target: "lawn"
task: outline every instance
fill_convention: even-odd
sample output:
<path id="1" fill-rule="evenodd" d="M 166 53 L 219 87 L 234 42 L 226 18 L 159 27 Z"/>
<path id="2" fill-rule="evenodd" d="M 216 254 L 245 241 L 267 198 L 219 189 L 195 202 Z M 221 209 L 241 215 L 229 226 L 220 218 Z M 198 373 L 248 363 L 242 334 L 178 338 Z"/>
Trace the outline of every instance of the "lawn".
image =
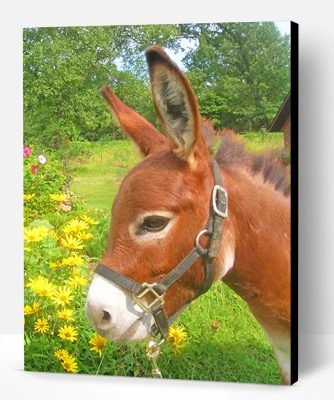
<path id="1" fill-rule="evenodd" d="M 73 177 L 72 188 L 73 192 L 83 197 L 87 203 L 88 207 L 95 208 L 111 209 L 112 202 L 118 190 L 119 185 L 129 169 L 137 163 L 140 159 L 139 153 L 133 144 L 126 140 L 117 140 L 110 142 L 102 142 L 92 143 L 89 148 L 91 155 L 87 161 L 73 161 L 70 165 L 70 172 Z"/>
<path id="2" fill-rule="evenodd" d="M 166 345 L 159 360 L 159 364 L 164 377 L 173 378 L 267 383 L 276 384 L 280 383 L 279 369 L 274 359 L 271 347 L 263 332 L 249 311 L 247 305 L 224 284 L 217 283 L 204 295 L 192 303 L 177 321 L 177 325 L 184 327 L 188 335 L 184 348 L 176 352 Z M 120 184 L 129 169 L 141 159 L 129 141 L 113 141 L 108 143 L 98 143 L 90 145 L 91 157 L 84 162 L 72 162 L 70 167 L 73 178 L 72 190 L 84 198 L 89 208 L 101 208 L 109 211 L 113 200 Z M 110 342 L 97 371 L 100 374 L 139 376 L 150 376 L 150 368 L 144 352 L 145 344 L 117 345 Z M 281 134 L 270 135 L 251 133 L 243 136 L 248 150 L 257 152 L 282 146 L 283 139 Z M 82 372 L 91 373 L 96 366 L 86 366 Z"/>
<path id="3" fill-rule="evenodd" d="M 273 151 L 278 150 L 283 148 L 284 142 L 283 134 L 280 132 L 273 132 L 269 133 L 265 131 L 261 132 L 250 132 L 240 135 L 241 139 L 245 142 L 245 147 L 247 151 L 257 154 L 266 151 Z"/>

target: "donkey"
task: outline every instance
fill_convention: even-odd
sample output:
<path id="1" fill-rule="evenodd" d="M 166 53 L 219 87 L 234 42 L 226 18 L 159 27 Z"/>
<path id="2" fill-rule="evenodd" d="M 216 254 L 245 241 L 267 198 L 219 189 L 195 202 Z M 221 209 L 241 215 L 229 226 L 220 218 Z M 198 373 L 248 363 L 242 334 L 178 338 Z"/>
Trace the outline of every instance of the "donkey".
<path id="1" fill-rule="evenodd" d="M 196 297 L 210 286 L 212 280 L 224 282 L 246 301 L 251 311 L 268 336 L 280 367 L 283 383 L 290 383 L 290 208 L 289 187 L 276 164 L 264 158 L 251 156 L 230 136 L 225 137 L 215 158 L 216 169 L 201 131 L 201 120 L 196 98 L 187 79 L 159 46 L 151 46 L 146 50 L 146 54 L 155 108 L 165 131 L 165 137 L 148 121 L 120 101 L 109 87 L 102 87 L 101 92 L 122 129 L 138 146 L 144 159 L 128 173 L 121 185 L 112 207 L 112 222 L 107 245 L 100 268 L 94 276 L 87 295 L 86 312 L 96 330 L 111 341 L 131 341 L 143 339 L 158 329 L 162 333 L 171 321 Z M 221 223 L 215 241 L 216 251 L 213 257 L 208 257 L 206 249 L 214 242 L 212 230 L 206 229 L 212 213 L 212 204 L 218 208 L 216 214 Z M 223 208 L 218 205 L 213 189 L 217 185 L 222 199 Z M 227 201 L 225 189 L 228 193 L 228 215 L 223 209 Z M 159 307 L 159 314 L 153 310 L 157 303 Z"/>

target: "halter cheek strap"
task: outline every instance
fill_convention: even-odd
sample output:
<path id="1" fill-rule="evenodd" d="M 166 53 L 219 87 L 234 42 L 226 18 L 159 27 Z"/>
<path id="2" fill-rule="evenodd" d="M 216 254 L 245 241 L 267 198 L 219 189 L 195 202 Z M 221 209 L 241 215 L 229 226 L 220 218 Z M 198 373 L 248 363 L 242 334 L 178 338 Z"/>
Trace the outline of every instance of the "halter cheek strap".
<path id="1" fill-rule="evenodd" d="M 195 240 L 194 246 L 183 260 L 162 279 L 154 283 L 145 283 L 140 284 L 128 277 L 117 272 L 102 264 L 98 264 L 95 269 L 95 272 L 120 287 L 132 293 L 134 303 L 138 305 L 143 311 L 152 315 L 155 321 L 151 329 L 152 336 L 156 336 L 160 333 L 163 339 L 167 339 L 170 322 L 173 316 L 167 317 L 163 309 L 164 301 L 164 297 L 167 291 L 198 259 L 202 257 L 204 262 L 204 285 L 196 291 L 193 300 L 208 290 L 211 286 L 214 280 L 214 268 L 213 263 L 219 252 L 224 222 L 225 219 L 228 215 L 227 193 L 223 186 L 221 174 L 217 162 L 213 159 L 212 163 L 214 178 L 214 186 L 212 191 L 210 213 L 206 228 L 199 232 Z M 203 235 L 209 237 L 209 246 L 206 248 L 201 247 L 200 240 Z"/>

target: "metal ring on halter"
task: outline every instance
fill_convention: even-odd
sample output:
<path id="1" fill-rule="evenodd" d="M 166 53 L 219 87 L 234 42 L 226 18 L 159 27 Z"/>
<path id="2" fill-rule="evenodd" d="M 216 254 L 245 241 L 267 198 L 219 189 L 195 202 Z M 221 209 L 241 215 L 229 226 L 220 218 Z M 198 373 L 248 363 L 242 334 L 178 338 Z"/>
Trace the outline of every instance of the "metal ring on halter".
<path id="1" fill-rule="evenodd" d="M 208 253 L 208 249 L 204 248 L 200 245 L 200 241 L 201 237 L 205 235 L 210 236 L 210 231 L 209 233 L 208 229 L 202 229 L 198 234 L 196 238 L 195 243 L 196 248 L 201 255 L 204 255 Z"/>

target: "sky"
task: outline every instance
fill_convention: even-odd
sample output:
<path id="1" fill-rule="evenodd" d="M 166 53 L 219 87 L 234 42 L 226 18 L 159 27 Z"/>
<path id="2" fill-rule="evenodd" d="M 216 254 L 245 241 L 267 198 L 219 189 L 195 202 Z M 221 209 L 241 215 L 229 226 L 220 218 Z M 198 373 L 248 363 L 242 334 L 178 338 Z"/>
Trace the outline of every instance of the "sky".
<path id="1" fill-rule="evenodd" d="M 290 21 L 277 21 L 279 22 L 275 22 L 275 24 L 279 30 L 282 35 L 287 34 L 291 35 L 290 34 Z"/>

